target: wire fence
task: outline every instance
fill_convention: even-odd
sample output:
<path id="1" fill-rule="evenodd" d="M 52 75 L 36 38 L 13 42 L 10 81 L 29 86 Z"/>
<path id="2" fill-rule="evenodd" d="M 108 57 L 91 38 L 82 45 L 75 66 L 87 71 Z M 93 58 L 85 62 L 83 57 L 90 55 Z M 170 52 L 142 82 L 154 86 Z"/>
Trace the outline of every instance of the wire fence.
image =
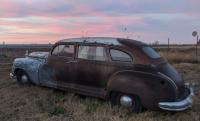
<path id="1" fill-rule="evenodd" d="M 184 62 L 200 62 L 200 42 L 199 44 L 191 45 L 193 44 L 181 45 L 170 44 L 168 41 L 168 44 L 152 44 L 151 46 L 157 50 L 159 53 L 160 51 L 163 57 L 167 56 L 168 58 L 166 59 L 171 59 L 177 61 L 177 59 L 178 57 L 180 61 L 177 62 L 179 62 L 183 61 Z M 51 44 L 46 44 L 28 45 L 7 45 L 4 44 L 0 45 L 0 57 L 3 58 L 9 57 L 13 57 L 13 58 L 22 56 L 26 53 L 27 49 L 29 52 L 38 51 L 50 51 L 50 50 L 52 46 Z M 187 61 L 188 60 L 190 61 Z"/>
<path id="2" fill-rule="evenodd" d="M 0 45 L 0 57 L 17 57 L 22 56 L 26 53 L 27 49 L 29 52 L 38 51 L 50 51 L 50 50 L 52 46 L 51 44 L 36 44 L 38 45 L 34 44 L 35 45 L 30 44 L 32 45 Z"/>

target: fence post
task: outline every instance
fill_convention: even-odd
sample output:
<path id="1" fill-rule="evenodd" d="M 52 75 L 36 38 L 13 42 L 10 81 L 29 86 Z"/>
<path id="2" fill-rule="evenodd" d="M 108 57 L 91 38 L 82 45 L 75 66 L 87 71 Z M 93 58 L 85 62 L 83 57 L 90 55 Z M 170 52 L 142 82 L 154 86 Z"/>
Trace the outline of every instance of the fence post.
<path id="1" fill-rule="evenodd" d="M 198 64 L 198 42 L 199 36 L 197 34 L 197 38 L 196 47 L 196 60 Z"/>
<path id="2" fill-rule="evenodd" d="M 4 50 L 5 46 L 5 41 L 3 41 L 2 46 L 2 56 L 6 55 L 5 54 L 5 48 Z"/>
<path id="3" fill-rule="evenodd" d="M 170 38 L 168 38 L 168 53 L 169 51 L 169 50 Z"/>
<path id="4" fill-rule="evenodd" d="M 170 45 L 170 38 L 168 38 L 167 49 L 167 57 L 169 55 Z"/>

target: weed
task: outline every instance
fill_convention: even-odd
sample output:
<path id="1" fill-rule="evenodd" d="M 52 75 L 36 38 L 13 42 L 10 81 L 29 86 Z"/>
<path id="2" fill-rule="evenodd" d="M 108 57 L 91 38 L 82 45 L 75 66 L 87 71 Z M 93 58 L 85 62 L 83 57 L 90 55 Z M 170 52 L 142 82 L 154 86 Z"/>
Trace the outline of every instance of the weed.
<path id="1" fill-rule="evenodd" d="M 54 109 L 49 111 L 49 115 L 50 117 L 55 115 L 56 116 L 61 115 L 65 115 L 66 113 L 66 111 L 64 107 L 60 106 L 56 106 L 53 108 Z"/>

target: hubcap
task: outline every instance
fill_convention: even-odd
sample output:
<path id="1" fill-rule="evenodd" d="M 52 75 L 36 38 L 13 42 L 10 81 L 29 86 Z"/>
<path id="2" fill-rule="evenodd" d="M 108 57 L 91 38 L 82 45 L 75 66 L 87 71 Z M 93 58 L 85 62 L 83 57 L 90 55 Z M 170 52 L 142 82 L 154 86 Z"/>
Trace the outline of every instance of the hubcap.
<path id="1" fill-rule="evenodd" d="M 121 96 L 120 99 L 120 104 L 125 107 L 129 108 L 132 107 L 133 104 L 132 99 L 131 97 L 124 95 L 126 96 Z"/>
<path id="2" fill-rule="evenodd" d="M 29 82 L 28 81 L 28 77 L 26 75 L 22 75 L 21 80 L 23 83 Z"/>

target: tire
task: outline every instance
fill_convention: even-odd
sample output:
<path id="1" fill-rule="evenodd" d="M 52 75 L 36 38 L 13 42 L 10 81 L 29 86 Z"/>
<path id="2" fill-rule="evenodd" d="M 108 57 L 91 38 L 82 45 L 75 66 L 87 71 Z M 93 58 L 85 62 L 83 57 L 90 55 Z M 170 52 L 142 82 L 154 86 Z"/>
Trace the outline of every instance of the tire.
<path id="1" fill-rule="evenodd" d="M 118 92 L 113 92 L 111 95 L 111 106 L 115 106 L 116 105 L 125 107 L 132 112 L 137 113 L 141 113 L 143 108 L 140 100 L 138 96 L 134 95 L 127 94 Z M 122 105 L 120 99 L 121 101 L 122 97 L 129 97 L 127 98 L 133 100 L 131 101 L 131 105 L 128 106 Z"/>
<path id="2" fill-rule="evenodd" d="M 21 70 L 20 69 L 17 73 L 16 77 L 18 84 L 23 85 L 30 85 L 31 84 L 30 81 L 29 77 L 25 71 Z"/>

